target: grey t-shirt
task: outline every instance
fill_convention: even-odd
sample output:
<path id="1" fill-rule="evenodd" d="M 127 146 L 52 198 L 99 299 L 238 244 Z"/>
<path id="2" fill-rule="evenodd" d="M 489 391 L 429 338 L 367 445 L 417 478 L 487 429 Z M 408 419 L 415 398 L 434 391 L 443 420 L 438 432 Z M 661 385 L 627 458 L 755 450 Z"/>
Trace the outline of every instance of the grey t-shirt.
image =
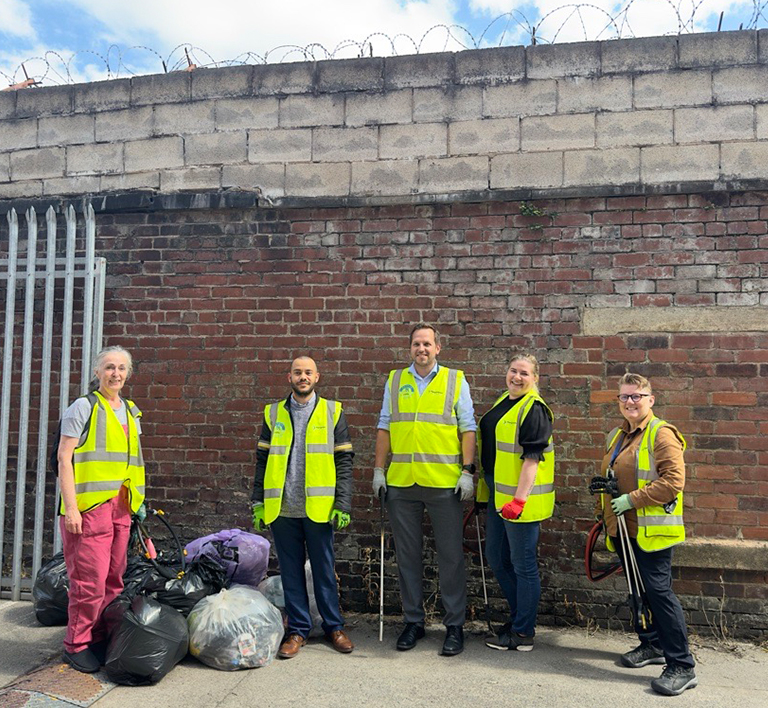
<path id="1" fill-rule="evenodd" d="M 65 412 L 62 419 L 61 434 L 64 436 L 80 438 L 77 446 L 81 446 L 85 441 L 85 437 L 82 433 L 92 411 L 91 404 L 87 397 L 80 397 L 73 402 Z M 113 410 L 122 426 L 127 426 L 128 422 L 128 412 L 125 403 L 120 399 L 121 404 L 119 408 Z M 136 419 L 137 431 L 141 434 L 140 420 Z"/>
<path id="2" fill-rule="evenodd" d="M 306 432 L 310 416 L 315 406 L 316 398 L 314 393 L 306 404 L 296 402 L 292 394 L 289 400 L 290 409 L 293 426 L 293 444 L 287 469 L 280 515 L 289 518 L 306 518 L 305 465 L 305 446 Z"/>

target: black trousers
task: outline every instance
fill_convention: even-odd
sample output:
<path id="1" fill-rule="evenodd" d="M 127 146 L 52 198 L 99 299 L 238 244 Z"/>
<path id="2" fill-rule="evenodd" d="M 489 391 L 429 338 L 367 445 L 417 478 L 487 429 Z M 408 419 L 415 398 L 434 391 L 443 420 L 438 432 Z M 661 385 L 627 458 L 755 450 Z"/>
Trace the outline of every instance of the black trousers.
<path id="1" fill-rule="evenodd" d="M 641 642 L 661 648 L 668 666 L 695 667 L 695 662 L 689 649 L 686 623 L 681 605 L 672 588 L 672 548 L 645 553 L 638 545 L 633 537 L 630 541 L 645 588 L 648 605 L 652 614 L 651 626 L 644 629 L 636 619 L 635 629 Z M 619 538 L 612 539 L 626 573 L 626 568 Z"/>

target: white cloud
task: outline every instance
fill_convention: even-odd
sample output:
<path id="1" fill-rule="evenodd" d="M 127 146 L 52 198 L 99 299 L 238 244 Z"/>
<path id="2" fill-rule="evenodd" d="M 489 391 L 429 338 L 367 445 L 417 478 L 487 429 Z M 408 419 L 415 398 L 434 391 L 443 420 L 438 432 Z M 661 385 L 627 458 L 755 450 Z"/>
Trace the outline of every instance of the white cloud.
<path id="1" fill-rule="evenodd" d="M 398 53 L 415 52 L 414 44 L 401 35 L 409 35 L 417 43 L 434 25 L 453 24 L 454 2 L 447 0 L 287 0 L 281 2 L 255 2 L 251 0 L 222 0 L 214 4 L 201 0 L 83 0 L 70 0 L 109 27 L 110 40 L 127 47 L 148 42 L 162 55 L 167 56 L 178 45 L 188 43 L 203 49 L 216 60 L 232 59 L 248 51 L 262 57 L 271 50 L 282 45 L 305 47 L 316 42 L 332 53 L 348 39 L 361 44 L 370 34 L 375 56 L 393 53 L 391 38 Z M 447 32 L 431 31 L 420 47 L 420 51 L 436 51 L 459 46 L 446 46 Z M 354 47 L 336 53 L 342 56 L 355 56 L 358 50 Z M 274 53 L 270 60 L 279 61 L 288 50 Z M 325 54 L 320 47 L 315 47 L 314 58 L 324 58 Z M 305 58 L 300 54 L 291 54 L 287 59 L 298 60 Z M 205 63 L 205 55 L 197 54 L 198 59 Z"/>
<path id="2" fill-rule="evenodd" d="M 34 41 L 36 37 L 31 20 L 31 12 L 27 3 L 22 0 L 0 0 L 0 34 L 5 33 L 20 38 Z"/>

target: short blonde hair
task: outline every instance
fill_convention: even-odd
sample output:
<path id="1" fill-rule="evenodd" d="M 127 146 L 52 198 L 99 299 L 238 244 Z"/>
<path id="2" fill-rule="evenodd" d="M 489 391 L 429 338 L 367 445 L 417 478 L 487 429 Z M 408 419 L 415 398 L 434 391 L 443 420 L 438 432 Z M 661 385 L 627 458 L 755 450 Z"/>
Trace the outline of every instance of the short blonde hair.
<path id="1" fill-rule="evenodd" d="M 638 374 L 627 372 L 620 378 L 618 385 L 619 389 L 625 385 L 635 386 L 641 389 L 646 389 L 648 393 L 652 393 L 652 387 L 650 381 L 646 378 Z"/>

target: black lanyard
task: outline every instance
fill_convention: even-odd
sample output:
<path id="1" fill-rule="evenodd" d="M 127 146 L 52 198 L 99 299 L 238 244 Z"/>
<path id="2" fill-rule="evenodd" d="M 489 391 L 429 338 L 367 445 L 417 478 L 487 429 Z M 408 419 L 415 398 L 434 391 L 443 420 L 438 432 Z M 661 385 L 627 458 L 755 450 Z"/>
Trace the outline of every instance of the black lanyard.
<path id="1" fill-rule="evenodd" d="M 622 431 L 618 436 L 618 440 L 612 454 L 607 470 L 613 473 L 613 467 L 614 463 L 617 458 L 624 440 L 625 435 Z"/>

